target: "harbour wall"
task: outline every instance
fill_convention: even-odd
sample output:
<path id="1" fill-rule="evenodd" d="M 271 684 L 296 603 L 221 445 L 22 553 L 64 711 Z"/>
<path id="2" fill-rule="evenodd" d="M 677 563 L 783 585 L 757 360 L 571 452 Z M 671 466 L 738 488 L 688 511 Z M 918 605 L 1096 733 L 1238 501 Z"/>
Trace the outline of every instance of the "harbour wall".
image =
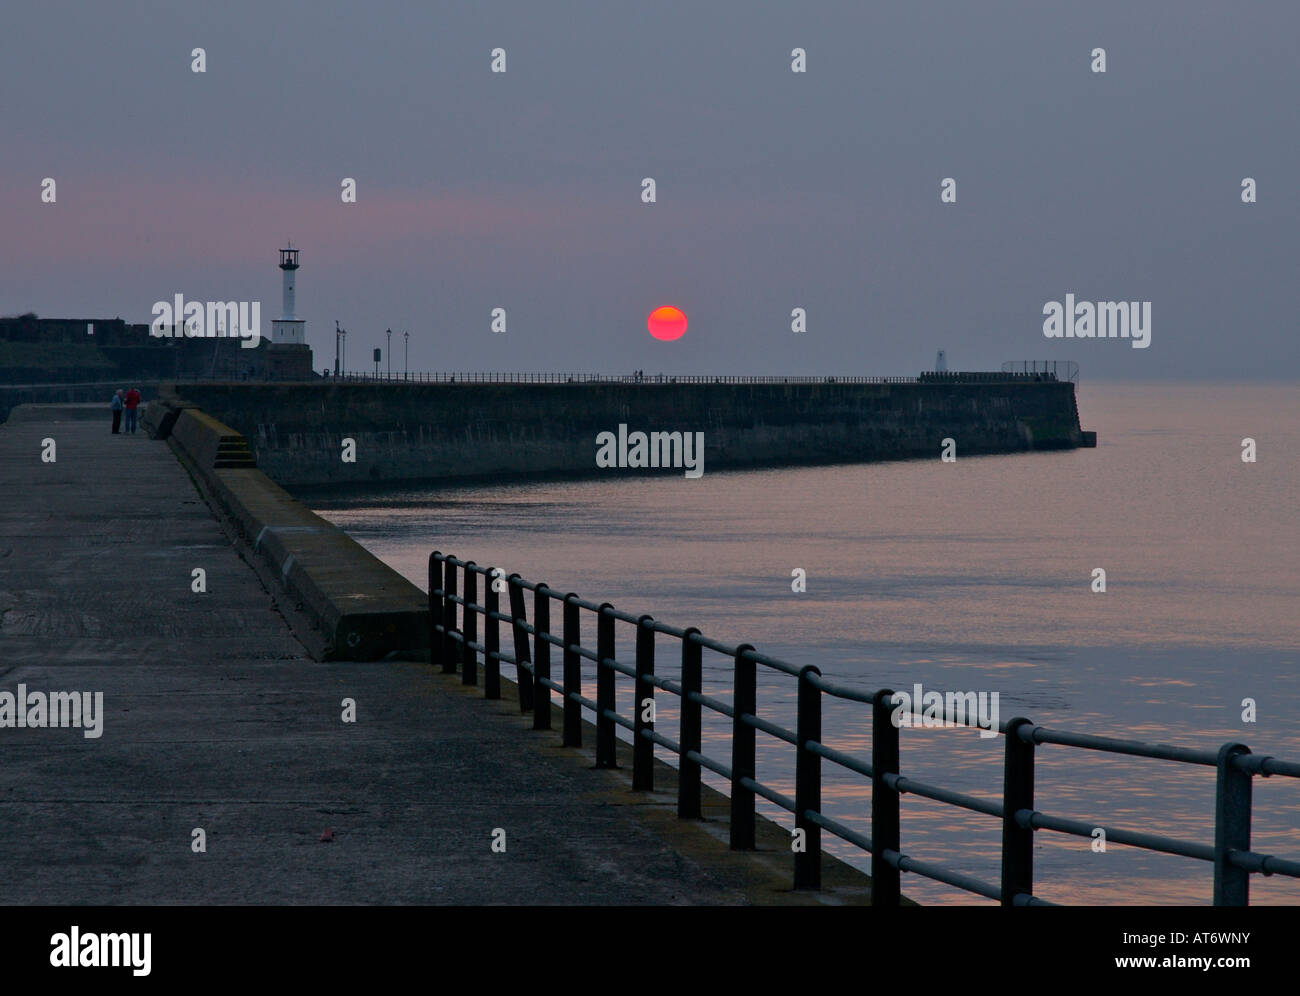
<path id="1" fill-rule="evenodd" d="M 174 384 L 160 389 L 163 403 L 189 402 L 245 436 L 260 469 L 284 487 L 451 479 L 467 477 L 596 473 L 597 435 L 627 425 L 627 431 L 704 432 L 704 469 L 788 466 L 939 456 L 943 439 L 953 438 L 958 455 L 1069 448 L 1089 444 L 1080 427 L 1073 383 L 1051 380 L 992 379 L 979 382 L 832 383 L 482 383 Z M 355 463 L 341 459 L 345 438 L 355 442 Z M 679 470 L 633 470 L 627 473 L 683 473 Z"/>
<path id="2" fill-rule="evenodd" d="M 95 403 L 102 406 L 102 417 L 106 423 L 111 419 L 110 404 L 114 392 L 119 389 L 138 388 L 144 401 L 148 402 L 157 396 L 159 381 L 145 381 L 122 378 L 110 381 L 92 381 L 72 383 L 16 384 L 0 384 L 0 423 L 7 420 L 11 411 L 19 405 L 46 404 L 86 404 Z"/>
<path id="3" fill-rule="evenodd" d="M 427 656 L 429 615 L 426 594 L 372 555 L 337 527 L 313 513 L 255 467 L 242 436 L 199 409 L 151 403 L 145 412 L 144 426 L 153 438 L 166 438 L 199 491 L 228 530 L 242 556 L 252 565 L 269 589 L 283 591 L 297 613 L 286 619 L 316 660 L 375 660 L 394 653 Z M 299 615 L 308 625 L 298 627 Z"/>

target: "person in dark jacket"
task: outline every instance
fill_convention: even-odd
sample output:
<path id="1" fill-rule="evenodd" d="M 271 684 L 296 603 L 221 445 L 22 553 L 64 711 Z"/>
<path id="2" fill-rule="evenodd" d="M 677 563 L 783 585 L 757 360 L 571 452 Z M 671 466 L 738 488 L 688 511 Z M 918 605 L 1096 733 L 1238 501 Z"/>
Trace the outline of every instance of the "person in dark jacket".
<path id="1" fill-rule="evenodd" d="M 123 390 L 118 390 L 114 395 L 111 401 L 112 419 L 112 434 L 119 434 L 120 427 L 124 408 L 123 394 Z"/>

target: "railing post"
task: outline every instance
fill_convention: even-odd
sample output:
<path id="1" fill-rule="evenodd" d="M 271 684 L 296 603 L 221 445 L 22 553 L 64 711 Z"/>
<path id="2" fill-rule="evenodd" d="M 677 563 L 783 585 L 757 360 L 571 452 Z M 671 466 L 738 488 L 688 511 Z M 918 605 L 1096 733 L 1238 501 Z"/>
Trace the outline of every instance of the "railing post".
<path id="1" fill-rule="evenodd" d="M 533 708 L 533 685 L 529 666 L 531 662 L 527 634 L 520 624 L 527 622 L 523 587 L 519 584 L 522 579 L 518 572 L 509 576 L 507 580 L 510 604 L 510 611 L 517 672 L 517 686 L 521 712 L 526 712 Z"/>
<path id="2" fill-rule="evenodd" d="M 690 693 L 702 694 L 702 646 L 691 638 L 701 632 L 696 627 L 689 627 L 682 636 L 682 688 L 680 731 L 681 754 L 679 762 L 678 799 L 678 817 L 682 819 L 697 819 L 701 817 L 701 765 L 687 756 L 688 752 L 702 753 L 702 705 L 690 699 Z"/>
<path id="3" fill-rule="evenodd" d="M 886 783 L 885 774 L 898 774 L 899 760 L 899 730 L 892 721 L 892 689 L 882 689 L 875 694 L 873 705 L 872 736 L 872 802 L 871 813 L 872 835 L 872 906 L 899 906 L 901 901 L 900 870 L 886 859 L 885 851 L 900 853 L 900 801 L 898 793 Z"/>
<path id="4" fill-rule="evenodd" d="M 445 601 L 443 597 L 442 586 L 443 571 L 441 565 L 441 553 L 435 550 L 430 555 L 428 565 L 429 644 L 431 665 L 437 667 L 441 666 L 443 645 L 441 635 L 438 631 L 443 622 L 445 611 Z"/>
<path id="5" fill-rule="evenodd" d="M 1232 742 L 1223 745 L 1218 752 L 1215 818 L 1215 844 L 1213 902 L 1214 906 L 1248 906 L 1250 871 L 1232 864 L 1227 860 L 1232 851 L 1249 851 L 1251 834 L 1252 778 L 1250 773 L 1239 769 L 1232 763 L 1234 758 L 1252 753 L 1246 745 Z"/>
<path id="6" fill-rule="evenodd" d="M 796 763 L 795 821 L 797 830 L 803 830 L 802 851 L 796 851 L 794 858 L 794 888 L 799 889 L 821 889 L 821 827 L 806 817 L 807 812 L 820 814 L 821 800 L 821 757 L 806 747 L 811 743 L 821 743 L 821 691 L 811 680 L 814 675 L 820 677 L 821 671 L 811 664 L 803 668 L 799 675 L 796 733 L 798 748 Z"/>
<path id="7" fill-rule="evenodd" d="M 753 850 L 755 846 L 755 796 L 753 790 L 741 784 L 743 779 L 754 780 L 756 772 L 755 751 L 755 728 L 742 721 L 742 715 L 756 715 L 756 662 L 745 653 L 754 650 L 751 644 L 743 644 L 736 648 L 734 663 L 734 676 L 730 819 L 730 849 L 735 850 Z"/>
<path id="8" fill-rule="evenodd" d="M 615 724 L 605 713 L 616 713 L 615 682 L 615 671 L 603 662 L 615 659 L 615 640 L 613 606 L 609 603 L 602 603 L 598 617 L 597 657 L 597 748 L 596 768 L 617 768 Z"/>
<path id="9" fill-rule="evenodd" d="M 443 621 L 444 631 L 444 648 L 442 662 L 442 673 L 455 673 L 458 654 L 453 634 L 456 628 L 456 604 L 453 599 L 457 592 L 456 569 L 450 557 L 444 561 L 445 573 L 444 594 L 445 600 Z"/>
<path id="10" fill-rule="evenodd" d="M 582 733 L 581 704 L 572 697 L 581 694 L 581 657 L 573 648 L 581 645 L 578 596 L 571 592 L 565 595 L 563 606 L 563 639 L 565 644 L 563 654 L 563 745 L 568 746 L 582 746 Z"/>
<path id="11" fill-rule="evenodd" d="M 548 585 L 538 583 L 534 590 L 533 719 L 533 730 L 551 730 L 551 702 L 550 689 L 544 682 L 550 679 L 551 644 L 545 637 L 550 635 L 550 598 Z"/>
<path id="12" fill-rule="evenodd" d="M 478 604 L 478 576 L 475 569 L 476 563 L 472 561 L 466 563 L 464 585 L 466 605 L 462 615 L 465 644 L 463 649 L 462 684 L 477 685 L 477 652 L 470 644 L 478 642 L 478 611 L 468 606 Z"/>
<path id="13" fill-rule="evenodd" d="M 1021 825 L 1016 819 L 1016 812 L 1034 809 L 1034 770 L 1035 744 L 1019 736 L 1021 726 L 1034 725 L 1024 717 L 1016 717 L 1007 722 L 1005 729 L 1005 746 L 1001 878 L 1001 906 L 1013 906 L 1016 894 L 1033 895 L 1033 829 Z"/>
<path id="14" fill-rule="evenodd" d="M 500 603 L 498 587 L 499 578 L 495 568 L 490 568 L 485 578 L 486 611 L 485 626 L 485 698 L 492 700 L 500 699 L 500 637 L 499 620 L 494 616 L 500 612 Z"/>
<path id="15" fill-rule="evenodd" d="M 654 742 L 643 735 L 643 731 L 654 732 L 654 712 L 655 634 L 652 626 L 654 619 L 648 614 L 638 618 L 636 644 L 633 753 L 633 790 L 653 791 L 654 785 Z"/>

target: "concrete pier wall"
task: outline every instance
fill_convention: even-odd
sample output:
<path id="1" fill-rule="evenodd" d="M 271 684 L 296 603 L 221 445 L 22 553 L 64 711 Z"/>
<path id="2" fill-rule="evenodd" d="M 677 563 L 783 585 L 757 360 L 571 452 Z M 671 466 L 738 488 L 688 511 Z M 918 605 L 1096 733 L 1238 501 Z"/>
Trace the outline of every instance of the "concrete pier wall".
<path id="1" fill-rule="evenodd" d="M 245 435 L 261 470 L 285 487 L 498 475 L 595 473 L 596 435 L 617 430 L 704 432 L 706 472 L 711 469 L 847 462 L 938 456 L 943 438 L 955 439 L 959 455 L 1073 447 L 1082 444 L 1073 383 L 1011 380 L 979 383 L 647 384 L 179 384 L 162 392 L 188 401 Z M 344 438 L 355 440 L 355 464 L 341 460 Z M 681 470 L 622 470 L 626 473 L 681 473 Z"/>
<path id="2" fill-rule="evenodd" d="M 242 438 L 230 428 L 197 409 L 182 409 L 174 419 L 168 419 L 165 406 L 153 404 L 146 413 L 145 426 L 156 438 L 164 422 L 171 422 L 166 437 L 202 494 L 235 531 L 273 584 L 278 583 L 309 621 L 313 630 L 298 632 L 301 640 L 316 660 L 374 660 L 394 652 L 428 654 L 429 618 L 426 595 L 346 535 L 341 529 L 316 515 L 251 465 Z"/>
<path id="3" fill-rule="evenodd" d="M 19 405 L 66 404 L 96 404 L 102 406 L 103 419 L 110 420 L 110 403 L 115 390 L 138 387 L 145 402 L 152 400 L 157 396 L 158 381 L 129 380 L 124 378 L 111 381 L 98 381 L 78 383 L 14 384 L 0 385 L 0 423 L 6 421 L 11 411 Z"/>

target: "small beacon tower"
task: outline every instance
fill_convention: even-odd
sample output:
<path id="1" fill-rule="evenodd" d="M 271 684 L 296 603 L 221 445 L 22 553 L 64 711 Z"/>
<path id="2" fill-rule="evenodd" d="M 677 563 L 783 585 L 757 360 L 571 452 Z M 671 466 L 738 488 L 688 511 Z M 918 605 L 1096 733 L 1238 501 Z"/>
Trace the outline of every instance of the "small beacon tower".
<path id="1" fill-rule="evenodd" d="M 279 250 L 280 258 L 279 268 L 282 272 L 282 318 L 273 322 L 272 345 L 305 345 L 305 322 L 295 318 L 295 292 L 296 272 L 299 267 L 299 250 L 291 247 Z"/>
<path id="2" fill-rule="evenodd" d="M 282 318 L 272 321 L 272 334 L 267 353 L 267 377 L 276 380 L 309 380 L 313 378 L 312 353 L 305 341 L 305 321 L 297 319 L 295 313 L 295 295 L 296 273 L 299 267 L 299 249 L 290 246 L 279 250 L 282 275 Z"/>

